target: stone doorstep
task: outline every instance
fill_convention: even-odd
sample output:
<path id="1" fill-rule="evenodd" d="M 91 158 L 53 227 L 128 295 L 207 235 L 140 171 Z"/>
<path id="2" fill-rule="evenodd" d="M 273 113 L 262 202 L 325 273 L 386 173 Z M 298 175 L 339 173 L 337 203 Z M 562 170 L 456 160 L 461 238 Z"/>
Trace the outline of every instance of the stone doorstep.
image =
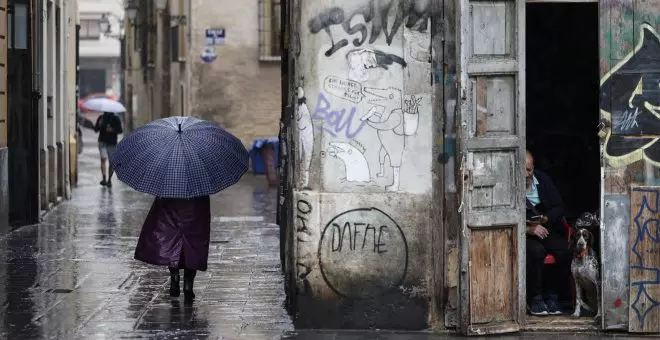
<path id="1" fill-rule="evenodd" d="M 43 223 L 45 219 L 49 212 L 53 211 L 53 208 L 60 204 L 61 202 L 65 200 L 62 196 L 58 196 L 55 201 L 56 202 L 50 202 L 48 205 L 48 209 L 46 210 L 41 210 L 40 213 L 40 223 Z"/>
<path id="2" fill-rule="evenodd" d="M 389 336 L 397 336 L 391 339 L 399 339 L 398 335 L 403 339 L 409 339 L 405 336 L 413 336 L 409 340 L 422 339 L 427 340 L 442 339 L 466 338 L 456 329 L 445 329 L 435 330 L 431 329 L 415 331 L 377 330 L 352 330 L 330 329 L 298 329 L 291 331 L 284 331 L 282 339 L 294 339 L 300 335 L 317 335 L 319 339 L 324 339 L 322 335 L 332 336 L 332 339 L 341 340 L 345 335 L 347 339 L 354 339 L 355 336 L 365 335 L 376 336 L 374 335 L 386 336 L 389 340 Z M 582 336 L 592 339 L 595 335 L 603 339 L 611 338 L 624 339 L 628 337 L 634 337 L 635 339 L 648 338 L 654 338 L 654 335 L 630 334 L 618 332 L 602 331 L 591 329 L 581 329 L 533 330 L 526 328 L 517 333 L 510 333 L 494 335 L 496 337 L 521 337 L 525 339 L 537 338 L 542 339 L 559 339 L 563 336 L 578 339 Z"/>

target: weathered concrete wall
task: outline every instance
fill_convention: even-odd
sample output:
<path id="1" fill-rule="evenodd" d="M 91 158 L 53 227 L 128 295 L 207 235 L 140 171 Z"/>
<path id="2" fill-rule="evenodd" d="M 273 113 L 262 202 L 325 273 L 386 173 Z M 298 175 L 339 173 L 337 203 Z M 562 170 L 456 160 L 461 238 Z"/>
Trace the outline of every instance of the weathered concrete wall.
<path id="1" fill-rule="evenodd" d="M 653 283 L 631 282 L 629 272 L 631 265 L 643 266 L 643 263 L 632 263 L 630 255 L 630 244 L 636 242 L 628 236 L 631 225 L 631 212 L 630 197 L 631 185 L 660 185 L 660 153 L 657 142 L 657 136 L 660 131 L 660 121 L 657 117 L 660 104 L 658 66 L 660 62 L 660 2 L 648 0 L 600 0 L 600 21 L 601 119 L 604 125 L 600 135 L 603 139 L 604 191 L 604 200 L 602 229 L 604 238 L 602 248 L 603 260 L 607 265 L 603 266 L 603 286 L 604 324 L 606 329 L 628 329 L 629 316 L 638 318 L 660 312 L 660 307 L 656 305 L 641 306 L 637 304 L 639 297 L 629 288 L 632 284 L 649 292 L 658 291 Z M 642 313 L 631 311 L 631 303 Z M 640 241 L 649 236 L 640 234 Z M 645 268 L 656 272 L 660 268 Z M 650 297 L 657 301 L 660 297 L 656 295 Z"/>
<path id="2" fill-rule="evenodd" d="M 296 28 L 294 32 L 296 88 L 295 129 L 295 183 L 293 207 L 296 233 L 295 255 L 297 275 L 298 327 L 418 329 L 428 327 L 432 280 L 430 217 L 432 186 L 433 105 L 434 101 L 431 62 L 431 38 L 430 1 L 343 1 L 297 1 L 293 7 Z"/>
<path id="3" fill-rule="evenodd" d="M 223 0 L 192 0 L 192 15 L 189 20 L 191 27 L 191 57 L 193 61 L 191 68 L 191 77 L 190 102 L 193 116 L 215 121 L 242 140 L 247 146 L 256 138 L 277 136 L 281 106 L 280 64 L 276 62 L 259 62 L 259 33 L 258 0 L 243 1 Z M 206 28 L 224 28 L 226 32 L 226 44 L 216 46 L 217 59 L 209 64 L 202 63 L 200 57 L 205 45 L 205 32 Z"/>

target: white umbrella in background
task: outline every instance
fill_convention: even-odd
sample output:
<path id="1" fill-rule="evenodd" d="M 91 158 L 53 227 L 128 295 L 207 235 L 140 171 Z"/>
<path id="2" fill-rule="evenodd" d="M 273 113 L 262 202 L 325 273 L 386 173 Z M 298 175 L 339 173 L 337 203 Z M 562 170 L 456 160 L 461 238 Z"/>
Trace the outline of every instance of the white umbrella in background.
<path id="1" fill-rule="evenodd" d="M 93 98 L 86 101 L 82 105 L 85 109 L 93 111 L 102 112 L 107 112 L 118 113 L 125 112 L 126 108 L 120 103 L 111 99 L 102 97 L 100 98 Z"/>

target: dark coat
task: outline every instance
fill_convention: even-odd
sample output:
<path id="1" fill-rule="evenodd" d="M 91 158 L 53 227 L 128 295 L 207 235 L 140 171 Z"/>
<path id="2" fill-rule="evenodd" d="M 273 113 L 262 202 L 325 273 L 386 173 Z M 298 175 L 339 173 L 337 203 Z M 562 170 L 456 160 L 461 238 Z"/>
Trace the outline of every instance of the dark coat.
<path id="1" fill-rule="evenodd" d="M 98 141 L 107 145 L 117 145 L 118 135 L 123 133 L 123 130 L 121 120 L 117 116 L 112 113 L 104 113 L 98 117 L 94 127 L 95 132 L 99 133 Z M 108 132 L 106 129 L 108 126 L 112 128 L 112 132 Z"/>
<path id="2" fill-rule="evenodd" d="M 562 235 L 566 234 L 562 221 L 565 214 L 563 201 L 559 192 L 549 175 L 539 170 L 534 170 L 534 175 L 537 179 L 539 183 L 537 185 L 539 196 L 541 202 L 533 208 L 528 200 L 527 205 L 526 214 L 528 219 L 537 214 L 542 214 L 548 217 L 548 222 L 546 226 L 552 231 Z"/>
<path id="3" fill-rule="evenodd" d="M 184 199 L 156 198 L 144 223 L 142 229 L 135 252 L 135 259 L 154 265 L 160 265 L 185 269 L 206 270 L 210 239 L 210 224 L 211 220 L 210 207 L 210 200 L 208 196 L 198 198 Z"/>

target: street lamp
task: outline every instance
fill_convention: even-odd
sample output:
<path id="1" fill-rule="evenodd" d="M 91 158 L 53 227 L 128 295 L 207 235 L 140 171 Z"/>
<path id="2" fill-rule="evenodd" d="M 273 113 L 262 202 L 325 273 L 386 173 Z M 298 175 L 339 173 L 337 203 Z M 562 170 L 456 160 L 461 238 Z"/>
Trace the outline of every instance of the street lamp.
<path id="1" fill-rule="evenodd" d="M 167 6 L 168 0 L 156 0 L 156 6 L 157 10 L 161 12 L 165 10 Z"/>
<path id="2" fill-rule="evenodd" d="M 105 34 L 110 33 L 110 23 L 107 15 L 105 14 L 103 14 L 99 23 L 100 30 L 102 34 Z"/>
<path id="3" fill-rule="evenodd" d="M 136 3 L 132 1 L 127 5 L 125 9 L 129 22 L 133 25 L 135 22 L 137 15 L 138 8 Z"/>

